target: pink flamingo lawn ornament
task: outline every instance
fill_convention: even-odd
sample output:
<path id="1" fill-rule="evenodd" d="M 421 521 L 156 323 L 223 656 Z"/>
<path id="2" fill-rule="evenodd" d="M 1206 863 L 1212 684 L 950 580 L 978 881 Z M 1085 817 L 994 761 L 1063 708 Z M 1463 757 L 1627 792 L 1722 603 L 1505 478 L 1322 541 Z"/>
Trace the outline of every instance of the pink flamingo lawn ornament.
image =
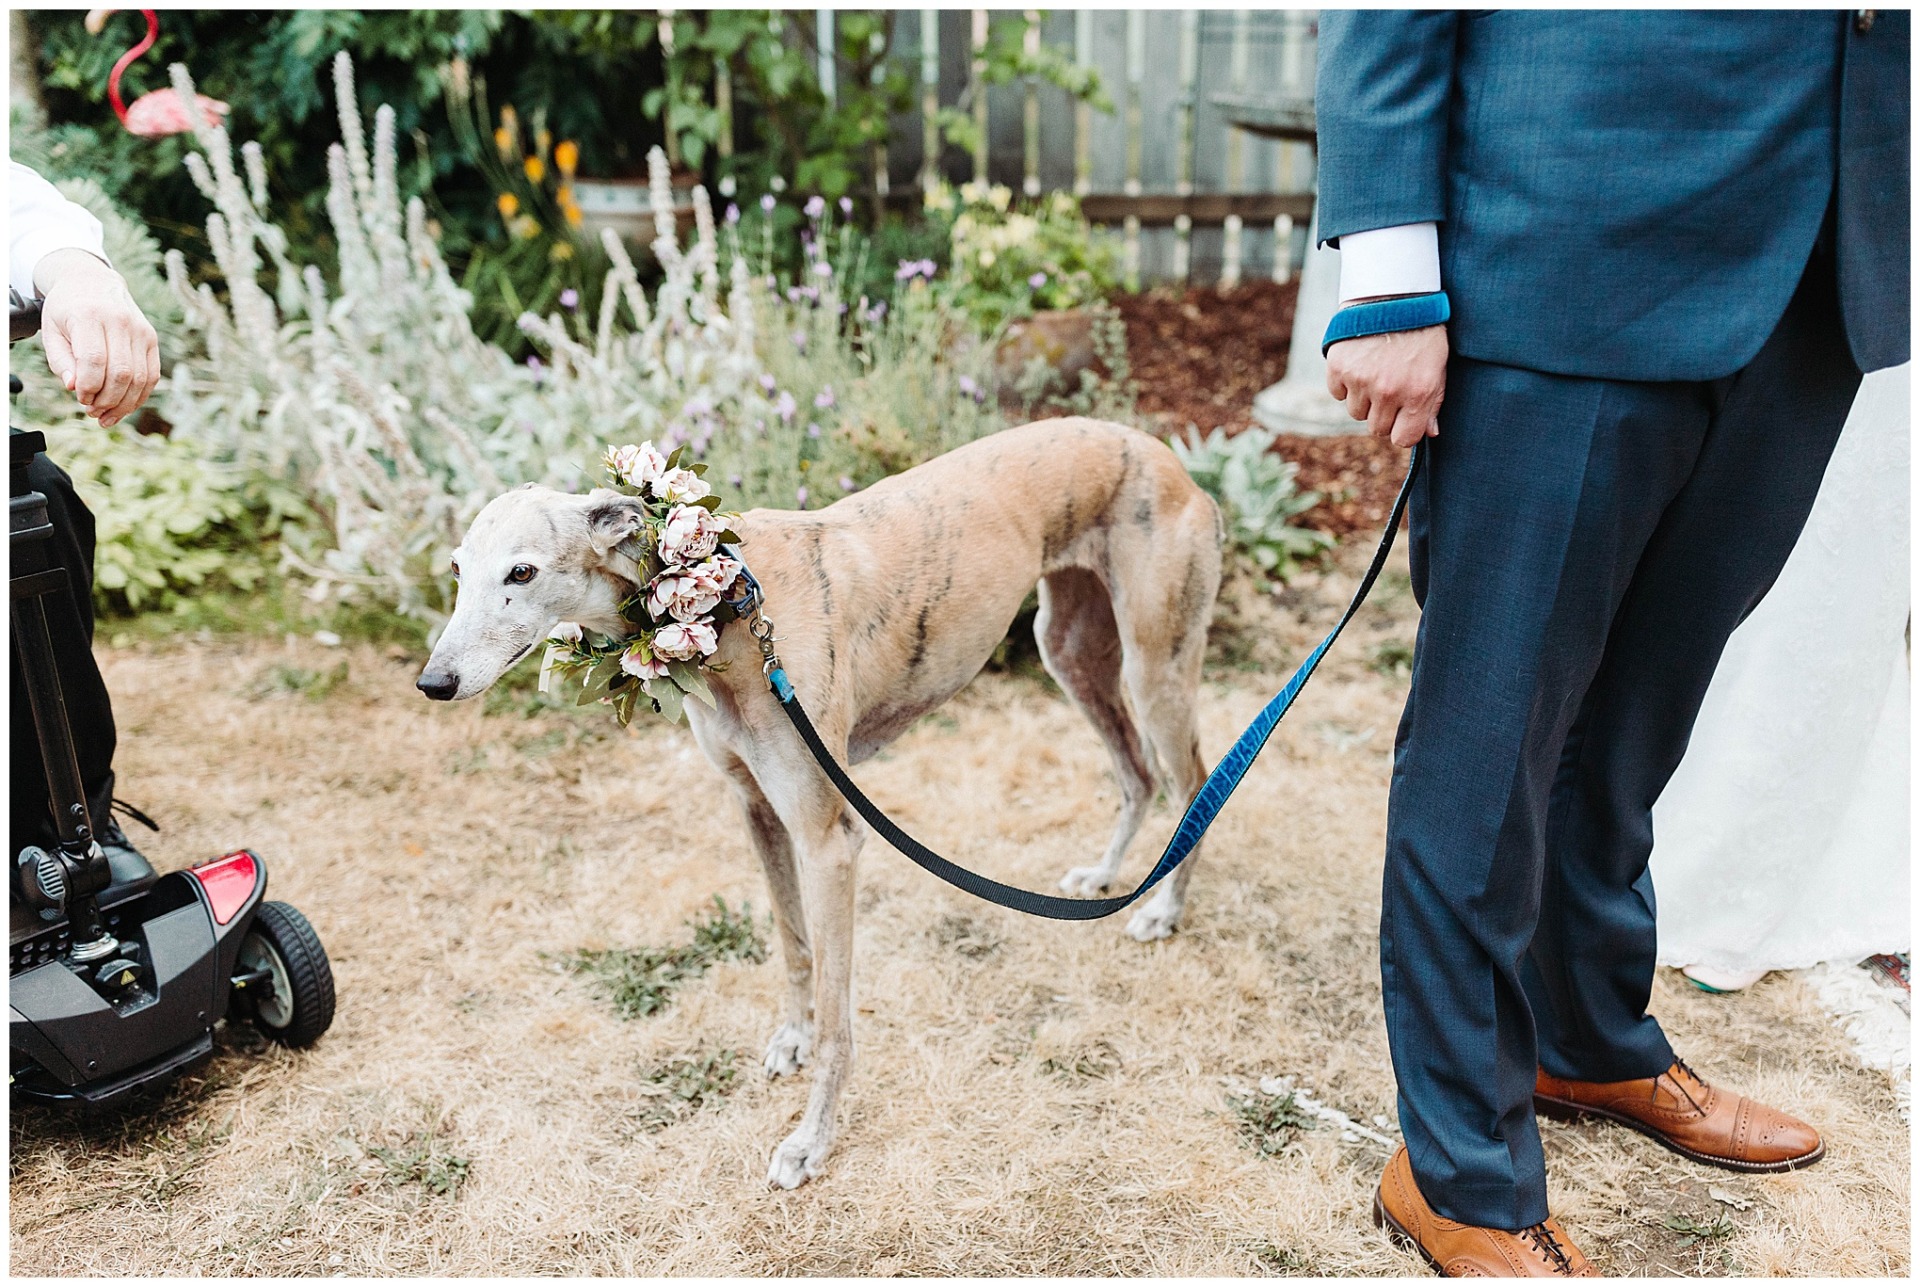
<path id="1" fill-rule="evenodd" d="M 111 70 L 108 86 L 108 98 L 117 117 L 130 132 L 138 136 L 152 138 L 188 132 L 192 127 L 186 108 L 172 88 L 153 91 L 139 97 L 130 107 L 123 103 L 119 83 L 125 70 L 149 50 L 157 39 L 159 27 L 156 11 L 139 10 L 147 25 L 146 36 L 118 60 Z M 204 95 L 195 95 L 201 112 L 211 124 L 220 124 L 228 111 L 228 105 Z M 84 25 L 89 34 L 98 35 L 103 31 L 108 17 L 118 11 L 110 9 L 93 9 L 85 16 Z"/>

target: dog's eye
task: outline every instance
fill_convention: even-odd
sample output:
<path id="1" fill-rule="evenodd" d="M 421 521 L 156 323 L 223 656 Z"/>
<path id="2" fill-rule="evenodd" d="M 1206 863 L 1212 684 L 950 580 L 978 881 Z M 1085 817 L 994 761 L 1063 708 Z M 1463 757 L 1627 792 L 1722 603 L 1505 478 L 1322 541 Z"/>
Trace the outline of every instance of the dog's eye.
<path id="1" fill-rule="evenodd" d="M 510 571 L 506 579 L 508 584 L 525 584 L 531 581 L 538 570 L 526 564 L 516 564 Z"/>
<path id="2" fill-rule="evenodd" d="M 450 565 L 454 578 L 458 581 L 460 574 L 460 570 L 457 561 L 450 561 Z"/>

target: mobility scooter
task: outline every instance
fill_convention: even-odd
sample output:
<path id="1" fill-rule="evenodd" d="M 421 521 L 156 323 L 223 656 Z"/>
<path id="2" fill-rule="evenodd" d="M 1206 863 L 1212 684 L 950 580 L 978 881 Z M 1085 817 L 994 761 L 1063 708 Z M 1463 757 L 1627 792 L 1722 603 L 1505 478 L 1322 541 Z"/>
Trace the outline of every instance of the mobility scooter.
<path id="1" fill-rule="evenodd" d="M 286 903 L 264 901 L 268 870 L 258 855 L 243 849 L 163 877 L 130 846 L 104 846 L 86 800 L 48 624 L 50 609 L 64 610 L 63 596 L 85 592 L 50 555 L 47 498 L 32 488 L 27 466 L 46 445 L 41 432 L 10 433 L 11 638 L 41 751 L 58 842 L 48 848 L 28 843 L 15 856 L 10 902 L 10 1095 L 32 1100 L 99 1105 L 142 1087 L 157 1087 L 204 1064 L 213 1053 L 215 1023 L 224 1017 L 252 1022 L 266 1037 L 295 1048 L 312 1044 L 328 1029 L 334 1014 L 334 984 L 326 954 L 306 918 Z M 10 319 L 10 344 L 38 330 L 38 310 L 13 308 Z"/>

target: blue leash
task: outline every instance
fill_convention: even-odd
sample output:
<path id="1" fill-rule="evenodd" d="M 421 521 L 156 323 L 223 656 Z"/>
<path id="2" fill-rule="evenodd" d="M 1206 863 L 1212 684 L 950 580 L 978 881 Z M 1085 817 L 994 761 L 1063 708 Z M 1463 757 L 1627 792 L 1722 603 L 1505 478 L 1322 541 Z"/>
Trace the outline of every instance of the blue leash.
<path id="1" fill-rule="evenodd" d="M 822 769 L 849 804 L 893 847 L 935 876 L 979 898 L 1027 914 L 1061 920 L 1092 920 L 1110 915 L 1137 901 L 1192 853 L 1338 636 L 1364 603 L 1390 552 L 1424 453 L 1424 444 L 1416 447 L 1372 562 L 1342 617 L 1215 766 L 1188 807 L 1160 859 L 1143 882 L 1127 895 L 1083 900 L 1042 894 L 1001 883 L 950 862 L 904 832 L 860 790 L 829 750 L 808 717 L 774 651 L 772 625 L 759 615 L 759 587 L 749 579 L 747 592 L 734 606 L 761 645 L 769 685 L 794 727 Z"/>

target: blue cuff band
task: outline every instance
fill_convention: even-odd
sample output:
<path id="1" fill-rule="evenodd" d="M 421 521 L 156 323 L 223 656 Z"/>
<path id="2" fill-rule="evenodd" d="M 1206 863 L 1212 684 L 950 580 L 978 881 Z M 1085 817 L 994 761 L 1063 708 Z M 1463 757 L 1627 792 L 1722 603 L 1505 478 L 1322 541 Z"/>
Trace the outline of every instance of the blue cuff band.
<path id="1" fill-rule="evenodd" d="M 1322 343 L 1323 357 L 1334 342 L 1382 333 L 1417 329 L 1445 323 L 1450 318 L 1450 302 L 1444 291 L 1428 294 L 1352 305 L 1338 310 L 1330 321 Z"/>

